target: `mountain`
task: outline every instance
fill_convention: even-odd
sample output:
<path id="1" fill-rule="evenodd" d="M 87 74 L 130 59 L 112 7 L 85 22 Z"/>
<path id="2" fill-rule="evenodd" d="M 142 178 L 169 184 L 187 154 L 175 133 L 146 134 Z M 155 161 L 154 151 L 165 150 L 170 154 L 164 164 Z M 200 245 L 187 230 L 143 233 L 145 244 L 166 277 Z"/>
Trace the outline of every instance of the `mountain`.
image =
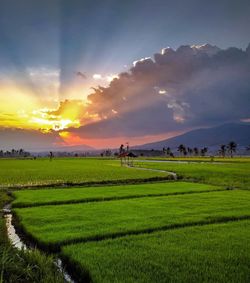
<path id="1" fill-rule="evenodd" d="M 233 123 L 229 123 L 231 124 L 226 124 L 210 128 L 206 128 L 193 130 L 181 135 L 168 139 L 157 142 L 146 144 L 140 146 L 136 146 L 135 148 L 146 149 L 157 149 L 161 150 L 164 146 L 165 147 L 175 148 L 181 144 L 190 147 L 213 147 L 218 146 L 222 144 L 227 144 L 231 141 L 235 141 L 239 146 L 245 146 L 250 145 L 250 123 L 243 123 L 239 124 Z"/>

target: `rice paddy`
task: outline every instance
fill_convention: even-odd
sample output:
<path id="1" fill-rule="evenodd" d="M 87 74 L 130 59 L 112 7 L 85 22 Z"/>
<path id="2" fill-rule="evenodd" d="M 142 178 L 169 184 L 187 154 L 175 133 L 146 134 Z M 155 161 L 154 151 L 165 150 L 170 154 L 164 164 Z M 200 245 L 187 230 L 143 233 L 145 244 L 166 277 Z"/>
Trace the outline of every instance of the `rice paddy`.
<path id="1" fill-rule="evenodd" d="M 193 163 L 147 162 L 137 161 L 134 168 L 120 167 L 119 161 L 103 159 L 56 159 L 51 162 L 45 159 L 39 160 L 0 160 L 1 169 L 0 178 L 2 186 L 11 189 L 12 203 L 16 227 L 26 241 L 30 241 L 46 252 L 59 254 L 67 268 L 77 282 L 187 282 L 249 282 L 250 267 L 249 263 L 250 245 L 250 201 L 249 184 L 250 162 L 237 160 L 218 163 Z M 136 166 L 143 168 L 175 172 L 181 180 L 172 180 L 166 172 L 138 170 Z"/>

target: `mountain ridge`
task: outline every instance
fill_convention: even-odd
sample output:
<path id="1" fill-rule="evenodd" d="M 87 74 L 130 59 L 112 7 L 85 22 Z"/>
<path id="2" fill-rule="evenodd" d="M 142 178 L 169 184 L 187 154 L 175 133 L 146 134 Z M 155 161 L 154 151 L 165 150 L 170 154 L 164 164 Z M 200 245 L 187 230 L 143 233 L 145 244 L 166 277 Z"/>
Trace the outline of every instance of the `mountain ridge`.
<path id="1" fill-rule="evenodd" d="M 178 147 L 178 145 L 183 144 L 189 147 L 211 147 L 218 146 L 222 144 L 227 144 L 231 141 L 235 141 L 239 146 L 248 146 L 250 143 L 250 123 L 229 123 L 217 126 L 208 128 L 203 128 L 192 130 L 178 136 L 156 142 L 139 145 L 132 148 L 137 149 L 161 149 L 164 147 Z"/>

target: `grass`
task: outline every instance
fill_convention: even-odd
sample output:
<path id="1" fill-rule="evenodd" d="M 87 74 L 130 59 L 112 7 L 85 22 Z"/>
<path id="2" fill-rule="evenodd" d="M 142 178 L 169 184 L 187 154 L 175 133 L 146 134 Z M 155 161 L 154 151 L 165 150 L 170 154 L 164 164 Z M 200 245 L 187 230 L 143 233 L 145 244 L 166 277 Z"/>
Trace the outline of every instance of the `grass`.
<path id="1" fill-rule="evenodd" d="M 250 234 L 250 221 L 241 221 L 224 224 L 216 224 L 197 227 L 192 227 L 181 229 L 134 236 L 130 236 L 112 240 L 108 240 L 97 242 L 76 244 L 63 247 L 62 251 L 69 262 L 73 263 L 74 269 L 80 282 L 83 282 L 83 278 L 91 277 L 94 283 L 124 282 L 128 283 L 165 282 L 200 282 L 209 283 L 220 282 L 245 283 L 250 281 L 250 237 L 246 236 Z"/>
<path id="2" fill-rule="evenodd" d="M 152 160 L 169 161 L 173 161 L 173 162 L 177 161 L 194 162 L 207 162 L 211 163 L 211 161 L 215 162 L 230 163 L 235 163 L 250 162 L 250 156 L 243 156 L 245 157 L 236 156 L 232 158 L 231 157 L 227 157 L 223 158 L 224 157 L 215 156 L 212 160 L 210 156 L 203 156 L 205 157 L 197 156 L 190 156 L 186 157 L 182 156 L 177 156 L 173 158 L 167 157 L 168 156 L 164 157 L 162 156 L 160 157 L 139 157 L 139 159 L 144 160 Z"/>
<path id="3" fill-rule="evenodd" d="M 22 283 L 31 282 L 38 283 L 42 282 L 47 283 L 63 283 L 64 279 L 62 275 L 54 265 L 54 258 L 51 256 L 45 255 L 37 250 L 29 251 L 19 251 L 12 247 L 9 242 L 6 233 L 6 228 L 4 219 L 2 214 L 0 210 L 0 282 L 1 283 L 15 283 L 17 282 Z M 0 191 L 0 209 L 3 207 L 6 202 L 10 201 L 10 199 L 4 191 Z"/>
<path id="4" fill-rule="evenodd" d="M 15 202 L 16 225 L 27 239 L 35 242 L 40 247 L 48 251 L 60 251 L 79 282 L 87 282 L 93 279 L 93 282 L 249 282 L 249 225 L 250 213 L 250 192 L 242 189 L 250 189 L 250 159 L 216 159 L 216 164 L 205 162 L 208 160 L 197 158 L 198 163 L 185 163 L 135 162 L 139 166 L 149 168 L 176 172 L 178 176 L 195 183 L 178 182 L 137 184 L 137 185 L 120 185 L 122 183 L 139 182 L 167 178 L 168 174 L 121 167 L 118 160 L 102 159 L 65 159 L 61 158 L 50 162 L 46 159 L 28 160 L 0 160 L 0 183 L 2 187 L 14 187 L 41 186 L 41 189 L 14 191 Z M 29 252 L 18 252 L 8 244 L 5 232 L 4 221 L 0 218 L 0 283 L 2 274 L 5 282 L 62 282 L 62 277 L 53 264 L 53 257 L 47 256 L 37 251 Z M 9 200 L 8 196 L 0 189 L 0 205 Z M 77 187 L 77 184 L 104 184 L 97 187 Z M 49 186 L 58 186 L 66 184 L 75 188 L 49 188 Z M 119 186 L 104 186 L 105 183 L 120 184 Z M 239 188 L 236 190 L 223 190 L 223 188 Z"/>
<path id="5" fill-rule="evenodd" d="M 176 172 L 178 176 L 187 179 L 192 179 L 196 181 L 211 184 L 230 187 L 234 187 L 244 189 L 250 189 L 250 163 L 246 162 L 238 163 L 228 163 L 224 164 L 218 163 L 219 164 L 197 163 L 189 163 L 151 162 L 140 162 L 136 162 L 136 166 L 147 168 L 163 170 Z"/>
<path id="6" fill-rule="evenodd" d="M 60 204 L 73 203 L 108 200 L 131 198 L 149 196 L 180 194 L 198 192 L 204 192 L 216 190 L 223 190 L 223 187 L 214 186 L 210 185 L 184 182 L 171 182 L 167 183 L 160 183 L 129 185 L 95 187 L 63 189 L 52 189 L 30 190 L 22 190 L 14 192 L 13 195 L 15 199 L 12 203 L 12 207 L 21 207 L 38 206 L 50 204 Z"/>
<path id="7" fill-rule="evenodd" d="M 243 216 L 250 217 L 250 206 L 249 208 L 250 195 L 248 191 L 224 191 L 222 192 L 217 192 L 190 194 L 165 197 L 149 197 L 125 200 L 120 200 L 105 202 L 95 202 L 54 206 L 49 206 L 26 208 L 16 208 L 15 211 L 19 219 L 20 225 L 29 236 L 36 239 L 41 246 L 55 248 L 63 244 L 80 241 L 94 240 L 134 233 L 139 233 L 188 225 L 220 221 L 223 219 L 239 218 Z"/>
<path id="8" fill-rule="evenodd" d="M 0 159 L 0 183 L 2 187 L 34 186 L 41 185 L 61 185 L 66 184 L 71 185 L 91 182 L 95 183 L 108 181 L 135 180 L 142 180 L 152 178 L 162 178 L 167 176 L 167 174 L 159 172 L 140 171 L 135 169 L 128 168 L 120 166 L 119 162 L 115 162 L 111 160 L 103 159 L 90 159 L 83 158 L 81 159 L 63 158 L 53 159 L 52 163 L 48 159 L 42 158 L 44 159 L 29 160 L 7 159 Z"/>

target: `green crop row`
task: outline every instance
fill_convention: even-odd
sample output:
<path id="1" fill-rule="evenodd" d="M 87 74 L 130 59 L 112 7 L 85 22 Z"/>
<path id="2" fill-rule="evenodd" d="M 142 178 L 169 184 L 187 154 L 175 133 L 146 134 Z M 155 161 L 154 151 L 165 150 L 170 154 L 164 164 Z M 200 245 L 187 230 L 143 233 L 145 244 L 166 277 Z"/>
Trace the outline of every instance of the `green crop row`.
<path id="1" fill-rule="evenodd" d="M 250 221 L 242 221 L 216 225 L 215 224 L 198 227 L 190 227 L 182 229 L 146 234 L 135 236 L 129 236 L 117 239 L 86 243 L 75 244 L 63 247 L 62 252 L 66 260 L 70 265 L 73 272 L 80 282 L 87 282 L 91 280 L 96 283 L 123 282 L 129 283 L 164 282 L 171 282 L 180 283 L 184 282 L 223 283 L 245 283 L 250 281 Z"/>
<path id="2" fill-rule="evenodd" d="M 26 233 L 42 245 L 46 246 L 57 247 L 64 244 L 82 241 L 102 239 L 110 237 L 115 237 L 128 234 L 134 234 L 152 231 L 202 223 L 211 223 L 225 219 L 248 217 L 250 216 L 250 209 L 249 205 L 250 197 L 249 191 L 230 191 L 189 194 L 167 197 L 151 197 L 123 200 L 84 203 L 53 206 L 47 206 L 27 208 L 16 208 L 15 211 L 18 217 L 20 226 L 24 229 Z"/>
<path id="3" fill-rule="evenodd" d="M 0 186 L 5 187 L 32 186 L 43 185 L 67 185 L 82 184 L 91 182 L 96 183 L 101 183 L 107 181 L 115 181 L 124 180 L 122 181 L 139 179 L 140 180 L 152 178 L 163 178 L 167 176 L 167 174 L 162 172 L 153 172 L 133 169 L 120 166 L 119 162 L 109 160 L 91 159 L 65 159 L 54 159 L 50 162 L 48 159 L 22 160 L 0 159 Z"/>
<path id="4" fill-rule="evenodd" d="M 126 198 L 131 198 L 149 196 L 183 194 L 187 193 L 204 192 L 216 190 L 223 190 L 223 187 L 221 187 L 203 184 L 182 182 L 169 182 L 167 183 L 161 183 L 143 184 L 131 185 L 109 186 L 97 187 L 75 188 L 54 189 L 28 190 L 22 190 L 14 192 L 13 195 L 15 199 L 12 203 L 12 207 L 21 207 L 38 206 L 50 204 L 52 205 L 59 204 L 74 203 L 96 201 L 110 200 Z"/>
<path id="5" fill-rule="evenodd" d="M 153 161 L 145 162 L 139 162 L 139 161 L 135 163 L 136 166 L 146 168 L 163 170 L 176 172 L 179 177 L 182 177 L 187 179 L 191 179 L 195 181 L 217 185 L 230 187 L 234 187 L 244 189 L 250 189 L 250 163 L 246 162 L 244 163 L 215 163 L 211 164 L 207 163 L 182 163 L 160 162 L 151 162 Z"/>

